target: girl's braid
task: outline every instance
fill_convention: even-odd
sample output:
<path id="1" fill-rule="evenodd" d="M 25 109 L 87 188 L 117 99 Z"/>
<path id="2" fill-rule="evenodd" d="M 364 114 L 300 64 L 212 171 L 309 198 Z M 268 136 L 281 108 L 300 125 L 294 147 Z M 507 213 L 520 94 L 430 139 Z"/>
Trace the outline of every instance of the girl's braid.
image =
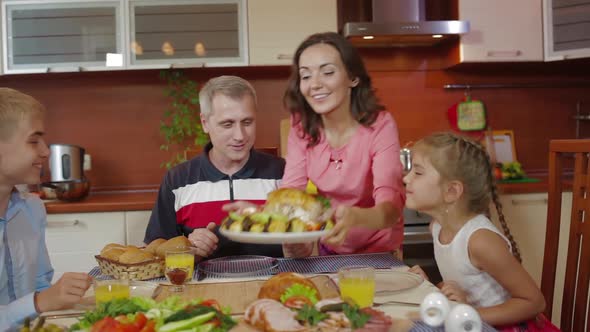
<path id="1" fill-rule="evenodd" d="M 458 140 L 464 143 L 466 153 L 469 150 L 475 151 L 479 157 L 478 159 L 483 159 L 486 168 L 487 180 L 492 197 L 492 201 L 496 207 L 500 223 L 502 227 L 504 234 L 510 242 L 513 254 L 520 263 L 522 260 L 518 246 L 511 233 L 504 216 L 502 204 L 500 202 L 495 179 L 493 175 L 493 167 L 491 161 L 487 152 L 483 146 L 475 142 L 460 136 L 459 136 Z M 490 218 L 490 209 L 486 208 L 486 215 Z"/>
<path id="2" fill-rule="evenodd" d="M 492 183 L 491 184 L 492 201 L 493 201 L 496 207 L 500 223 L 503 229 L 504 233 L 510 242 L 512 248 L 512 252 L 518 261 L 522 263 L 522 258 L 518 246 L 511 233 L 508 226 L 503 213 L 502 209 L 502 205 L 499 199 L 499 196 L 497 192 L 497 188 L 494 177 L 490 175 Z"/>

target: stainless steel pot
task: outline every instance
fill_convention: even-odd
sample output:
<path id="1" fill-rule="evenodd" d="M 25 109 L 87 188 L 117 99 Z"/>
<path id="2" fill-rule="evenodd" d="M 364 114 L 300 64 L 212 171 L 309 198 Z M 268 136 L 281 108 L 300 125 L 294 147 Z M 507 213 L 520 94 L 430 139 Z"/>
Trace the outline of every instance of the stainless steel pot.
<path id="1" fill-rule="evenodd" d="M 83 166 L 85 150 L 81 147 L 75 145 L 63 144 L 49 144 L 50 152 L 49 165 L 51 176 L 51 182 L 65 181 L 82 180 L 84 177 L 83 170 Z"/>
<path id="2" fill-rule="evenodd" d="M 57 199 L 67 201 L 76 201 L 81 200 L 88 196 L 90 189 L 90 182 L 86 179 L 82 179 L 80 180 L 65 181 L 55 182 L 48 182 L 42 183 L 42 186 L 54 189 Z"/>
<path id="3" fill-rule="evenodd" d="M 402 148 L 400 151 L 400 158 L 403 168 L 403 174 L 407 174 L 411 169 L 412 165 L 411 156 L 411 150 L 408 148 Z"/>

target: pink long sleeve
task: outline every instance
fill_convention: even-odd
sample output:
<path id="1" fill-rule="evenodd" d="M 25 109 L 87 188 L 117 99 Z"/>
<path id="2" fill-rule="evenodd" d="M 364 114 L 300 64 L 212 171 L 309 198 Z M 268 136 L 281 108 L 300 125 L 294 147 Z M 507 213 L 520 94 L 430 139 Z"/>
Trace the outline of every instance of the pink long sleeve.
<path id="1" fill-rule="evenodd" d="M 392 118 L 392 121 L 384 121 L 382 126 L 376 127 L 372 143 L 370 144 L 372 156 L 373 192 L 373 197 L 376 205 L 383 202 L 392 202 L 396 208 L 403 208 L 405 200 L 402 178 L 402 165 L 400 159 L 400 146 L 397 127 Z"/>
<path id="2" fill-rule="evenodd" d="M 401 209 L 404 205 L 405 197 L 402 182 L 402 167 L 399 155 L 400 147 L 397 128 L 394 120 L 389 112 L 381 112 L 375 122 L 369 127 L 360 126 L 347 144 L 337 149 L 330 147 L 322 133 L 319 144 L 308 148 L 307 141 L 298 135 L 301 130 L 301 125 L 292 125 L 288 140 L 287 164 L 281 187 L 291 187 L 304 189 L 309 178 L 318 188 L 319 193 L 331 199 L 333 207 L 342 204 L 367 208 L 383 202 L 391 202 L 396 207 Z M 391 251 L 399 248 L 403 239 L 403 222 L 400 221 L 390 228 L 374 231 L 361 227 L 353 228 L 342 246 L 330 249 L 340 254 L 370 252 Z M 334 160 L 342 160 L 336 164 Z"/>
<path id="3" fill-rule="evenodd" d="M 295 188 L 303 190 L 305 189 L 308 181 L 307 168 L 307 141 L 301 138 L 301 125 L 293 125 L 293 117 L 291 120 L 291 128 L 288 136 L 287 149 L 286 164 L 283 177 L 281 184 L 281 187 L 285 188 Z"/>

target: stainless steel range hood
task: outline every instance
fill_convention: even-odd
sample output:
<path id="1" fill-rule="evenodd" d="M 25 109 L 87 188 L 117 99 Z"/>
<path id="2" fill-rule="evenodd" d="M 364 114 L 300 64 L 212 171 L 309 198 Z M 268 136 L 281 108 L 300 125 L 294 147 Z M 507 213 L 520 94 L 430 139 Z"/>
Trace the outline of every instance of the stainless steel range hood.
<path id="1" fill-rule="evenodd" d="M 426 15 L 425 0 L 372 0 L 372 22 L 349 22 L 344 24 L 342 34 L 358 47 L 396 47 L 429 46 L 435 45 L 450 39 L 456 39 L 462 34 L 469 32 L 470 26 L 468 21 L 446 20 L 426 21 Z"/>

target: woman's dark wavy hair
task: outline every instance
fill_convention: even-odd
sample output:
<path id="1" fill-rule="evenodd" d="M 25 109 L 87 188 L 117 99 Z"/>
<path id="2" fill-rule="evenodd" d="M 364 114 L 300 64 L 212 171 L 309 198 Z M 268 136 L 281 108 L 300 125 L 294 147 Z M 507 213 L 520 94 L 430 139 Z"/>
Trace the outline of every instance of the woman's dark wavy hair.
<path id="1" fill-rule="evenodd" d="M 342 36 L 333 32 L 312 34 L 298 46 L 294 56 L 291 73 L 283 99 L 284 106 L 289 110 L 295 120 L 302 123 L 303 137 L 307 137 L 309 141 L 308 146 L 314 146 L 319 143 L 320 129 L 323 125 L 321 116 L 314 112 L 301 93 L 300 88 L 299 62 L 302 52 L 311 46 L 322 43 L 333 46 L 339 53 L 350 79 L 358 78 L 359 82 L 351 91 L 351 111 L 354 118 L 362 125 L 369 126 L 374 123 L 379 112 L 386 109 L 383 105 L 379 104 L 371 84 L 371 80 L 367 72 L 362 59 L 355 48 Z"/>

